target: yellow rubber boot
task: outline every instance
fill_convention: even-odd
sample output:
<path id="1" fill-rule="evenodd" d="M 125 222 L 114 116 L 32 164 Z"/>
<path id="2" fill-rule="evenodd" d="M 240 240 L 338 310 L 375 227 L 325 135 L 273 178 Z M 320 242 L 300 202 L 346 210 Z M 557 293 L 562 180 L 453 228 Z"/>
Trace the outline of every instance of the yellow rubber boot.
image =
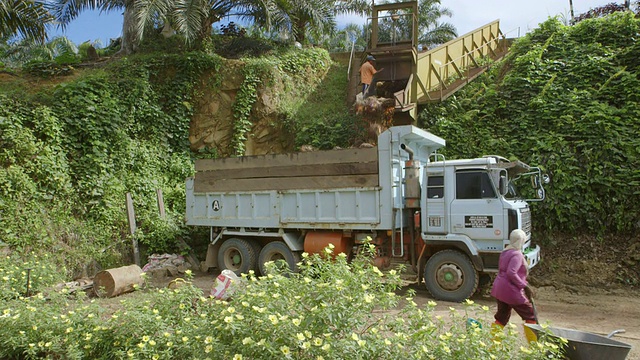
<path id="1" fill-rule="evenodd" d="M 504 326 L 498 322 L 497 321 L 491 324 L 491 328 L 492 340 L 498 340 L 500 339 L 500 335 L 504 333 L 503 332 Z"/>
<path id="2" fill-rule="evenodd" d="M 537 340 L 537 336 L 535 332 L 527 326 L 523 325 L 524 329 L 524 333 L 525 337 L 529 343 L 538 341 Z M 537 322 L 527 320 L 526 323 L 530 324 L 534 324 Z"/>

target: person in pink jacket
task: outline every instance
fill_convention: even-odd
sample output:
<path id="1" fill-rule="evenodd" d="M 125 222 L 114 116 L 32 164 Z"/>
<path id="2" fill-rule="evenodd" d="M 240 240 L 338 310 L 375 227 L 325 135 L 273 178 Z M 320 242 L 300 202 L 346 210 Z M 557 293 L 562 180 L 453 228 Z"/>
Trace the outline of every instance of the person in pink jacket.
<path id="1" fill-rule="evenodd" d="M 501 329 L 508 323 L 510 318 L 512 309 L 527 323 L 537 323 L 536 315 L 533 306 L 525 294 L 525 289 L 528 285 L 527 280 L 528 269 L 526 260 L 522 252 L 523 245 L 526 240 L 526 233 L 520 229 L 512 230 L 509 238 L 510 243 L 502 252 L 499 259 L 499 265 L 498 274 L 494 281 L 491 294 L 497 300 L 497 309 L 494 326 Z M 535 335 L 525 326 L 525 335 L 529 341 L 535 340 Z"/>

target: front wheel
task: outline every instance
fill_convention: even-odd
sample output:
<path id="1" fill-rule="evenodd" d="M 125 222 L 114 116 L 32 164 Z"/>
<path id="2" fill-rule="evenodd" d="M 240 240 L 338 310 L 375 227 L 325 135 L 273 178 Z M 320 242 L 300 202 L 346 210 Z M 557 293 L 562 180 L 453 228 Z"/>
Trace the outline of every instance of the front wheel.
<path id="1" fill-rule="evenodd" d="M 479 277 L 468 256 L 456 250 L 443 250 L 430 257 L 426 264 L 424 276 L 426 288 L 436 299 L 445 301 L 460 302 L 472 296 L 478 285 L 478 281 Z"/>

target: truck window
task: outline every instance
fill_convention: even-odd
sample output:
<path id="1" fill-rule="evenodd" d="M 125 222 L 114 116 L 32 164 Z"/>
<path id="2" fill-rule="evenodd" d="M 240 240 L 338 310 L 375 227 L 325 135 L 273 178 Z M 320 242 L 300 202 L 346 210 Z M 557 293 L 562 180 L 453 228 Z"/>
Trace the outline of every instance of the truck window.
<path id="1" fill-rule="evenodd" d="M 488 174 L 482 171 L 465 171 L 458 171 L 456 174 L 456 199 L 473 199 L 494 198 L 496 197 L 496 193 Z"/>
<path id="2" fill-rule="evenodd" d="M 427 198 L 443 198 L 444 194 L 444 177 L 440 175 L 441 176 L 429 176 L 427 182 Z"/>

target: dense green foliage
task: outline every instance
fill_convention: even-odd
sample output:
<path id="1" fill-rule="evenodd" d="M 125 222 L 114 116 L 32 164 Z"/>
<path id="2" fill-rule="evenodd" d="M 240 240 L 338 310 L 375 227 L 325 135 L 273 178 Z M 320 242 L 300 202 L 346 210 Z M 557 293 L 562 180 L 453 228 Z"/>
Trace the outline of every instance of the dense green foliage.
<path id="1" fill-rule="evenodd" d="M 630 13 L 617 13 L 607 17 L 582 21 L 574 26 L 565 26 L 555 19 L 549 20 L 514 44 L 507 58 L 484 77 L 467 86 L 454 98 L 425 110 L 420 117 L 421 125 L 447 140 L 445 152 L 450 158 L 473 157 L 488 154 L 499 154 L 542 166 L 551 176 L 546 201 L 533 206 L 535 222 L 539 229 L 561 232 L 587 232 L 599 235 L 630 232 L 638 228 L 637 215 L 640 211 L 640 107 L 640 42 L 637 36 L 640 30 L 640 21 Z"/>
<path id="2" fill-rule="evenodd" d="M 450 316 L 438 316 L 434 311 L 437 304 L 432 301 L 420 308 L 411 298 L 403 298 L 395 292 L 403 281 L 395 270 L 384 274 L 371 264 L 371 257 L 360 255 L 350 263 L 344 253 L 333 258 L 305 254 L 300 265 L 301 273 L 279 272 L 275 263 L 268 265 L 269 275 L 258 278 L 250 274 L 228 302 L 204 296 L 203 292 L 188 281 L 177 283 L 178 287 L 140 291 L 115 304 L 70 297 L 57 293 L 5 301 L 0 306 L 0 358 L 124 359 L 317 359 L 556 359 L 561 358 L 557 344 L 543 340 L 527 346 L 513 324 L 504 331 L 493 331 L 489 325 L 493 320 L 487 306 L 481 307 L 468 300 L 461 311 L 451 308 Z M 403 301 L 404 305 L 400 311 L 383 311 L 395 308 Z M 332 248 L 324 250 L 331 255 Z"/>
<path id="3" fill-rule="evenodd" d="M 188 144 L 188 128 L 193 106 L 194 86 L 205 71 L 214 71 L 221 65 L 221 59 L 198 53 L 182 55 L 160 55 L 125 59 L 112 65 L 105 71 L 95 71 L 74 81 L 62 84 L 53 90 L 38 93 L 30 98 L 18 99 L 15 93 L 0 97 L 0 216 L 1 239 L 13 249 L 64 252 L 58 259 L 68 261 L 70 269 L 92 258 L 99 260 L 104 266 L 121 262 L 118 255 L 127 238 L 127 223 L 124 202 L 126 192 L 132 193 L 138 226 L 138 237 L 150 252 L 173 250 L 176 239 L 186 231 L 183 226 L 184 200 L 184 179 L 193 172 L 192 157 Z M 159 218 L 155 192 L 162 189 L 167 215 L 166 219 Z"/>
<path id="4" fill-rule="evenodd" d="M 138 230 L 135 236 L 143 245 L 144 255 L 156 252 L 175 252 L 177 240 L 197 230 L 184 226 L 184 180 L 193 173 L 193 158 L 212 154 L 192 154 L 188 138 L 189 125 L 200 95 L 204 90 L 215 91 L 221 84 L 220 68 L 224 62 L 222 58 L 199 52 L 182 54 L 140 55 L 114 62 L 104 69 L 87 72 L 73 80 L 29 94 L 23 82 L 7 83 L 0 94 L 0 226 L 0 243 L 20 252 L 33 250 L 50 251 L 64 255 L 56 258 L 72 271 L 94 258 L 103 266 L 120 264 L 120 253 L 130 253 L 124 194 L 132 193 Z M 244 60 L 244 78 L 233 108 L 235 123 L 231 153 L 243 154 L 246 139 L 253 126 L 251 114 L 259 92 L 273 86 L 277 87 L 282 116 L 292 134 L 298 127 L 295 114 L 324 75 L 331 63 L 328 53 L 321 49 L 279 49 L 272 56 Z M 167 216 L 160 219 L 156 190 L 162 190 Z"/>

